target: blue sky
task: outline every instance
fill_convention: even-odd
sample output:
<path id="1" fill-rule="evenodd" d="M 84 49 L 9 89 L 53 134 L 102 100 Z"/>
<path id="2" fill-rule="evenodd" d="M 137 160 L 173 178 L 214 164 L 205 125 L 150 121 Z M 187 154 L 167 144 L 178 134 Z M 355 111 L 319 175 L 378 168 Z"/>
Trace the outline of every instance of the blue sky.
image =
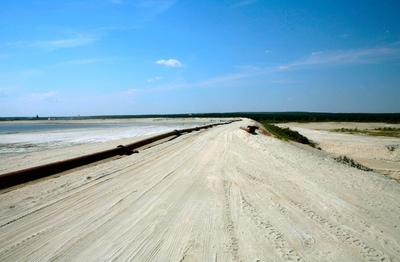
<path id="1" fill-rule="evenodd" d="M 253 0 L 189 1 L 157 0 L 2 0 L 0 6 L 0 116 L 129 114 L 252 111 L 382 112 L 400 112 L 400 1 L 364 1 L 321 0 L 317 1 Z"/>

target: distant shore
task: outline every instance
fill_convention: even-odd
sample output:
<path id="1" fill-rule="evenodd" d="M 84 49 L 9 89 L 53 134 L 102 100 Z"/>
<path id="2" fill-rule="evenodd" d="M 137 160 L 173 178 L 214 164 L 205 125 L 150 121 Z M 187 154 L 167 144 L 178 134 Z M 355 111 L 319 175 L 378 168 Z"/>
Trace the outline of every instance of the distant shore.
<path id="1" fill-rule="evenodd" d="M 38 116 L 38 118 L 34 117 L 0 117 L 0 121 L 15 121 L 32 120 L 36 121 L 45 120 L 78 120 L 99 119 L 103 120 L 112 119 L 132 119 L 155 118 L 186 118 L 249 118 L 255 120 L 266 120 L 276 122 L 328 122 L 326 121 L 338 122 L 342 121 L 349 122 L 381 122 L 400 123 L 400 112 L 388 113 L 342 113 L 320 112 L 301 112 L 289 111 L 287 112 L 233 112 L 211 113 L 197 113 L 175 114 L 155 114 L 133 115 L 109 115 L 87 116 Z"/>

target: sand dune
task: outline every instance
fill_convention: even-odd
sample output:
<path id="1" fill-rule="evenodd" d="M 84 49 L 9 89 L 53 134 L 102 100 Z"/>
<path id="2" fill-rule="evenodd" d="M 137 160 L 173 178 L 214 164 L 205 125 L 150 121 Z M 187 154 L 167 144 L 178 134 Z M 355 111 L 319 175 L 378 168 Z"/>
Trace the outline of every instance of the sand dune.
<path id="1" fill-rule="evenodd" d="M 40 261 L 53 260 L 74 261 L 125 260 L 138 261 L 400 261 L 400 188 L 398 183 L 375 173 L 362 171 L 339 164 L 320 151 L 284 142 L 262 135 L 253 136 L 239 129 L 240 125 L 249 124 L 250 120 L 235 123 L 185 135 L 134 154 L 31 184 L 0 194 L 0 261 Z"/>

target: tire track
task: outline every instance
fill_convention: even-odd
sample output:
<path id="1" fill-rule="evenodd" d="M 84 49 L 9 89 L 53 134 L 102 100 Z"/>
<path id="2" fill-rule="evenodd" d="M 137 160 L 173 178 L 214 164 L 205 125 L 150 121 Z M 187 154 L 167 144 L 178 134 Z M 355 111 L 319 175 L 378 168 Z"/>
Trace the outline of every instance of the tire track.
<path id="1" fill-rule="evenodd" d="M 238 253 L 239 249 L 239 242 L 236 233 L 235 225 L 232 219 L 232 212 L 231 210 L 230 199 L 231 183 L 225 180 L 223 181 L 224 197 L 224 210 L 223 208 L 225 224 L 225 229 L 228 233 L 229 239 L 229 243 L 227 247 L 231 255 L 232 255 L 233 261 L 238 261 L 239 259 Z"/>
<path id="2" fill-rule="evenodd" d="M 341 241 L 342 244 L 350 245 L 356 248 L 362 256 L 364 258 L 368 261 L 373 262 L 381 261 L 382 262 L 386 262 L 391 261 L 390 257 L 380 250 L 374 248 L 370 246 L 366 243 L 338 225 L 324 218 L 318 214 L 310 208 L 298 202 L 291 200 L 291 203 L 303 212 L 307 217 L 316 222 Z"/>
<path id="3" fill-rule="evenodd" d="M 273 248 L 275 249 L 277 254 L 281 257 L 282 260 L 287 261 L 304 261 L 302 257 L 298 254 L 294 248 L 290 246 L 289 242 L 286 240 L 284 235 L 275 227 L 268 221 L 264 220 L 259 214 L 256 208 L 250 204 L 250 202 L 241 194 L 241 201 L 243 210 L 257 228 L 262 232 L 264 237 L 271 243 Z"/>

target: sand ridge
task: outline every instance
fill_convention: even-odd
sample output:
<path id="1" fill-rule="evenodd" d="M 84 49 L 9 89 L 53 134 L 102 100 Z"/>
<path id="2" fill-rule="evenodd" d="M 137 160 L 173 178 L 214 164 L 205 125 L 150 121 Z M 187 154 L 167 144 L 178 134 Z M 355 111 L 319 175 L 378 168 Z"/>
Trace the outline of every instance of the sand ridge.
<path id="1" fill-rule="evenodd" d="M 132 155 L 31 184 L 0 195 L 0 261 L 50 260 L 71 261 L 96 261 L 100 260 L 137 261 L 395 261 L 400 259 L 400 188 L 398 183 L 373 172 L 365 172 L 339 164 L 321 151 L 301 147 L 262 135 L 249 135 L 238 127 L 253 122 L 247 120 L 189 134 Z"/>
<path id="2" fill-rule="evenodd" d="M 67 125 L 72 124 L 78 124 L 82 125 L 91 124 L 109 124 L 109 128 L 100 127 L 94 128 L 82 128 L 73 130 L 69 129 L 62 129 L 53 131 L 33 132 L 22 132 L 15 135 L 29 138 L 30 139 L 16 144 L 14 139 L 9 140 L 12 144 L 4 143 L 4 140 L 10 139 L 7 134 L 0 134 L 2 141 L 0 141 L 0 151 L 2 145 L 9 151 L 14 151 L 18 148 L 27 148 L 30 150 L 8 154 L 0 152 L 0 174 L 6 173 L 76 157 L 114 148 L 120 145 L 126 145 L 156 135 L 169 132 L 175 129 L 182 129 L 233 120 L 232 119 L 210 118 L 135 118 L 132 119 L 106 119 L 102 120 L 96 119 L 72 120 L 53 120 L 49 121 L 45 120 L 17 121 L 0 121 L 0 126 L 3 124 L 13 124 L 18 125 L 22 123 L 31 125 L 50 124 L 56 125 L 61 124 Z M 59 134 L 58 138 L 62 140 L 68 137 L 65 141 L 58 141 L 53 138 L 46 142 L 40 141 L 38 134 L 42 137 L 51 136 L 51 134 Z M 126 124 L 122 130 L 125 132 L 122 138 L 118 138 L 121 132 L 120 124 Z M 77 143 L 71 143 L 71 138 L 81 141 Z M 135 125 L 140 123 L 142 126 Z"/>

